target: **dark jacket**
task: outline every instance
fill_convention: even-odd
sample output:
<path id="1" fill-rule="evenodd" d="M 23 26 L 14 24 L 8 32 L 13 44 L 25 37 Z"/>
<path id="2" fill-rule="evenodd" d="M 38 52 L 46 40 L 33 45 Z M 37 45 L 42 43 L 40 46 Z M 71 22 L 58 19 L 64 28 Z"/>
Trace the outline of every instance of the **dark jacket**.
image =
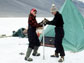
<path id="1" fill-rule="evenodd" d="M 64 36 L 64 32 L 63 25 L 64 24 L 62 16 L 59 12 L 57 12 L 53 20 L 46 23 L 48 24 L 57 26 L 55 28 L 55 43 L 54 44 L 56 48 L 55 53 L 60 53 L 60 56 L 65 56 L 65 54 L 64 49 L 62 45 L 62 41 Z"/>
<path id="2" fill-rule="evenodd" d="M 53 20 L 46 23 L 50 25 L 55 25 L 57 27 L 63 27 L 64 22 L 63 21 L 62 15 L 58 12 L 57 11 L 56 15 L 55 15 Z"/>

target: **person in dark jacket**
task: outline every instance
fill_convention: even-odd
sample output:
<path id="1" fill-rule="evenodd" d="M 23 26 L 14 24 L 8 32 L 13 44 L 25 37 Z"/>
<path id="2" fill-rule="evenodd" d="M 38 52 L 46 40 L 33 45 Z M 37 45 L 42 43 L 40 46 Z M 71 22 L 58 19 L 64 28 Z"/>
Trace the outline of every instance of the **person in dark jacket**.
<path id="1" fill-rule="evenodd" d="M 64 58 L 65 54 L 64 49 L 62 45 L 62 41 L 64 36 L 64 32 L 63 25 L 64 24 L 62 16 L 57 10 L 54 3 L 53 5 L 52 3 L 51 12 L 54 16 L 54 19 L 52 21 L 48 21 L 46 18 L 44 19 L 46 22 L 46 24 L 50 25 L 54 25 L 55 27 L 55 44 L 54 44 L 56 48 L 55 53 L 54 55 L 51 55 L 51 57 L 59 57 L 59 52 L 61 57 L 58 61 L 59 62 L 63 62 L 64 60 Z"/>
<path id="2" fill-rule="evenodd" d="M 32 55 L 35 56 L 40 56 L 40 53 L 37 52 L 40 45 L 40 42 L 36 33 L 36 28 L 41 27 L 42 27 L 42 24 L 41 23 L 37 23 L 36 16 L 37 11 L 34 7 L 30 12 L 28 20 L 28 28 L 27 35 L 28 33 L 29 46 L 26 53 L 25 60 L 30 61 L 34 60 L 31 58 L 29 58 L 30 55 L 32 51 L 33 48 L 34 50 Z"/>

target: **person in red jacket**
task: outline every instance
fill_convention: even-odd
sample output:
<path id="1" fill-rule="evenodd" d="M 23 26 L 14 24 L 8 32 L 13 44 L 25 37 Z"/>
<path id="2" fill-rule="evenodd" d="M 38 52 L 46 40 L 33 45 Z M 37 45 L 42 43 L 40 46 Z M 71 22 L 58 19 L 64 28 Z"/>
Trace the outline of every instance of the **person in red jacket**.
<path id="1" fill-rule="evenodd" d="M 26 53 L 25 60 L 30 61 L 34 60 L 31 58 L 29 58 L 33 48 L 34 50 L 32 55 L 35 56 L 40 56 L 40 53 L 37 52 L 40 45 L 40 41 L 39 40 L 36 32 L 36 28 L 41 27 L 42 27 L 42 23 L 41 25 L 42 21 L 41 23 L 37 23 L 36 17 L 37 11 L 34 7 L 30 12 L 28 20 L 28 29 L 27 33 L 28 35 L 29 45 Z"/>

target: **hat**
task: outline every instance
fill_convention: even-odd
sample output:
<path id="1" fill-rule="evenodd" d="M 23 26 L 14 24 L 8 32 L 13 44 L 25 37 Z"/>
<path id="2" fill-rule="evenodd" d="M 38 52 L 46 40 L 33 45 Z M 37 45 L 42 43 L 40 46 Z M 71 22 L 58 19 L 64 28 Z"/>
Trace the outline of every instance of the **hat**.
<path id="1" fill-rule="evenodd" d="M 37 12 L 38 11 L 34 8 L 29 12 L 32 13 L 35 11 Z"/>
<path id="2" fill-rule="evenodd" d="M 51 12 L 56 12 L 57 10 L 56 6 L 54 5 L 56 4 L 52 4 L 51 8 Z"/>

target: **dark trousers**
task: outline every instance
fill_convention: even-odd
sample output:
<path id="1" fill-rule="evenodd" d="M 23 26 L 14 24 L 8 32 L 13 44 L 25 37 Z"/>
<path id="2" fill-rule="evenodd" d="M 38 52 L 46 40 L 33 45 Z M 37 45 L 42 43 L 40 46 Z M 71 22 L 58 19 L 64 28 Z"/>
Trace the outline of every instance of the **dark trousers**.
<path id="1" fill-rule="evenodd" d="M 62 41 L 64 36 L 64 31 L 63 27 L 59 27 L 55 28 L 55 34 L 56 32 L 55 37 L 55 46 L 56 48 L 55 53 L 60 53 L 60 56 L 65 56 L 65 54 L 64 49 L 62 45 Z"/>
<path id="2" fill-rule="evenodd" d="M 40 46 L 40 42 L 38 37 L 36 33 L 36 29 L 32 28 L 29 28 L 28 30 L 28 34 L 29 46 L 30 48 L 34 49 L 35 46 L 39 47 Z"/>

